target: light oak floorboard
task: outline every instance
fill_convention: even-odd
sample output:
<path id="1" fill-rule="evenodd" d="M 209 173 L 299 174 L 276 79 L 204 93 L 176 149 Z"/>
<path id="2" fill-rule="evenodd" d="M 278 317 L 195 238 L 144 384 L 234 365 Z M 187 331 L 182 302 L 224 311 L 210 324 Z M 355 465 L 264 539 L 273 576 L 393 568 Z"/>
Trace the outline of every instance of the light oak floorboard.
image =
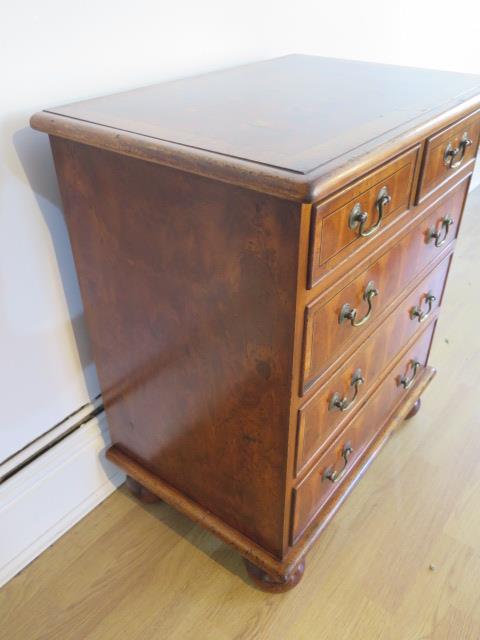
<path id="1" fill-rule="evenodd" d="M 270 596 L 251 587 L 239 555 L 164 504 L 143 507 L 122 487 L 0 591 L 0 638 L 7 640 L 159 640 L 260 640 L 267 639 L 298 640 L 480 640 L 480 255 L 480 188 L 470 196 L 430 360 L 440 372 L 424 396 L 421 412 L 394 434 L 308 556 L 305 578 L 293 592 Z"/>

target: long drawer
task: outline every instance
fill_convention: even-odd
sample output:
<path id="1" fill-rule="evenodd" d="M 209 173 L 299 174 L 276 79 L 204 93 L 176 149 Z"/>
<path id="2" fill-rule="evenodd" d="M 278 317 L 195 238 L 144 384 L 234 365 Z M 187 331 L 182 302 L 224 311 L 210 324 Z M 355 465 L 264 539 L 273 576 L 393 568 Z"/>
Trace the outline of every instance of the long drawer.
<path id="1" fill-rule="evenodd" d="M 415 385 L 415 378 L 421 368 L 426 365 L 434 326 L 433 322 L 422 333 L 412 347 L 396 361 L 377 390 L 325 453 L 319 462 L 294 490 L 291 536 L 291 544 L 295 543 L 309 524 L 349 474 L 354 471 L 356 463 L 397 405 L 401 401 L 408 389 Z"/>
<path id="2" fill-rule="evenodd" d="M 343 425 L 364 401 L 375 383 L 394 358 L 414 335 L 419 332 L 440 305 L 451 258 L 451 253 L 431 272 L 401 301 L 396 309 L 367 339 L 348 360 L 315 394 L 299 411 L 296 454 L 296 474 L 298 475 L 321 450 L 327 447 Z"/>
<path id="3" fill-rule="evenodd" d="M 403 291 L 411 280 L 424 269 L 451 243 L 456 236 L 469 182 L 467 177 L 452 189 L 447 195 L 429 209 L 425 216 L 416 224 L 392 247 L 342 289 L 329 298 L 324 297 L 307 305 L 305 320 L 302 379 L 300 392 L 304 394 L 341 355 L 371 331 L 371 325 L 381 318 L 383 313 Z"/>

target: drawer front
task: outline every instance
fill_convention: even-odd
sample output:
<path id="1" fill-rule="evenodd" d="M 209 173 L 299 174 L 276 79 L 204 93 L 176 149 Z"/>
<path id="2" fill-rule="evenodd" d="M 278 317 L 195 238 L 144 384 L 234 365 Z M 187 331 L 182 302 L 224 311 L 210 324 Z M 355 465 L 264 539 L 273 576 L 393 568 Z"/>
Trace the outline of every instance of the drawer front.
<path id="1" fill-rule="evenodd" d="M 382 313 L 398 296 L 413 278 L 431 262 L 456 236 L 469 181 L 467 177 L 437 203 L 430 208 L 428 213 L 416 224 L 388 251 L 340 291 L 326 301 L 312 302 L 306 309 L 301 393 L 305 393 L 319 378 L 348 348 L 352 348 L 380 317 Z"/>
<path id="2" fill-rule="evenodd" d="M 419 184 L 417 203 L 421 202 L 445 182 L 454 176 L 462 168 L 476 156 L 480 132 L 480 112 L 476 112 L 428 139 L 426 143 L 422 173 Z"/>
<path id="3" fill-rule="evenodd" d="M 408 210 L 411 200 L 415 169 L 419 150 L 418 146 L 388 163 L 327 200 L 317 205 L 314 209 L 312 219 L 312 238 L 310 255 L 309 288 L 315 285 L 325 272 L 349 256 L 366 243 L 380 237 L 385 229 L 399 216 Z"/>
<path id="4" fill-rule="evenodd" d="M 392 367 L 384 380 L 369 400 L 321 458 L 319 462 L 294 490 L 291 544 L 295 543 L 326 502 L 341 485 L 344 478 L 354 471 L 356 463 L 375 436 L 381 429 L 390 415 L 409 389 L 415 385 L 415 377 L 426 364 L 435 324 L 431 324 L 419 337 L 417 341 Z"/>
<path id="5" fill-rule="evenodd" d="M 296 474 L 300 473 L 316 454 L 328 446 L 343 425 L 363 402 L 369 391 L 394 358 L 412 337 L 423 328 L 424 324 L 440 305 L 446 278 L 451 259 L 451 253 L 408 295 L 403 299 L 395 310 L 346 362 L 299 411 L 296 456 Z"/>

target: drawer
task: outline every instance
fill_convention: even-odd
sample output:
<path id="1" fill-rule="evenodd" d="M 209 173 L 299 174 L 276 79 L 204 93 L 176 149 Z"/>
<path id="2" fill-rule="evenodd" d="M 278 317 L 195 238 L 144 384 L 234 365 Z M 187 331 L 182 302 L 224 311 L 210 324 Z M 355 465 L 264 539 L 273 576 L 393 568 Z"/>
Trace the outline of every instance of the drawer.
<path id="1" fill-rule="evenodd" d="M 430 324 L 420 336 L 417 341 L 394 365 L 389 371 L 384 380 L 368 401 L 325 453 L 318 463 L 293 491 L 293 510 L 291 536 L 291 544 L 295 543 L 329 498 L 333 495 L 344 479 L 355 470 L 356 463 L 374 438 L 381 430 L 386 421 L 409 389 L 415 385 L 415 378 L 427 361 L 434 325 Z"/>
<path id="2" fill-rule="evenodd" d="M 426 143 L 422 172 L 419 184 L 417 203 L 421 202 L 455 174 L 476 156 L 480 131 L 480 112 L 476 112 L 429 138 Z"/>
<path id="3" fill-rule="evenodd" d="M 305 393 L 319 378 L 346 350 L 354 347 L 380 318 L 382 313 L 401 293 L 412 279 L 432 262 L 456 236 L 469 182 L 469 176 L 447 193 L 441 200 L 430 207 L 424 216 L 403 235 L 400 240 L 342 289 L 329 298 L 326 294 L 306 307 L 303 353 L 303 367 L 300 393 Z"/>
<path id="4" fill-rule="evenodd" d="M 379 238 L 392 221 L 408 210 L 411 200 L 415 169 L 419 150 L 417 146 L 359 180 L 352 185 L 324 201 L 314 207 L 312 218 L 311 244 L 308 287 L 312 288 L 326 271 L 349 256 L 366 243 Z"/>
<path id="5" fill-rule="evenodd" d="M 420 331 L 440 304 L 451 258 L 451 253 L 410 292 L 372 335 L 365 341 L 349 359 L 315 394 L 299 411 L 298 422 L 296 456 L 296 473 L 299 474 L 320 450 L 327 447 L 341 428 L 363 402 L 381 375 L 387 368 L 396 355 L 416 333 Z"/>

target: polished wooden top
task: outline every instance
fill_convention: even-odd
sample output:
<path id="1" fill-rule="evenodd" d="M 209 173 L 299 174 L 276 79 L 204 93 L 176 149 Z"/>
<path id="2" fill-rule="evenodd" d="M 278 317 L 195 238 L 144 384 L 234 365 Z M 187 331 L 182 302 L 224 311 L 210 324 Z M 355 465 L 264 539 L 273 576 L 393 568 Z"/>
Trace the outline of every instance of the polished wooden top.
<path id="1" fill-rule="evenodd" d="M 136 145 L 168 147 L 170 155 L 195 156 L 201 165 L 204 159 L 234 167 L 247 160 L 249 166 L 243 172 L 262 172 L 262 167 L 274 169 L 286 178 L 309 176 L 336 160 L 347 163 L 369 149 L 390 140 L 456 105 L 480 95 L 480 76 L 300 55 L 292 55 L 189 78 L 155 85 L 46 110 L 43 116 L 56 121 L 57 130 L 51 131 L 47 123 L 32 119 L 33 126 L 58 135 L 58 117 L 73 119 L 86 130 L 90 127 L 109 127 L 111 137 L 117 132 L 135 136 Z M 69 138 L 74 127 L 70 121 L 70 134 L 62 133 Z"/>

